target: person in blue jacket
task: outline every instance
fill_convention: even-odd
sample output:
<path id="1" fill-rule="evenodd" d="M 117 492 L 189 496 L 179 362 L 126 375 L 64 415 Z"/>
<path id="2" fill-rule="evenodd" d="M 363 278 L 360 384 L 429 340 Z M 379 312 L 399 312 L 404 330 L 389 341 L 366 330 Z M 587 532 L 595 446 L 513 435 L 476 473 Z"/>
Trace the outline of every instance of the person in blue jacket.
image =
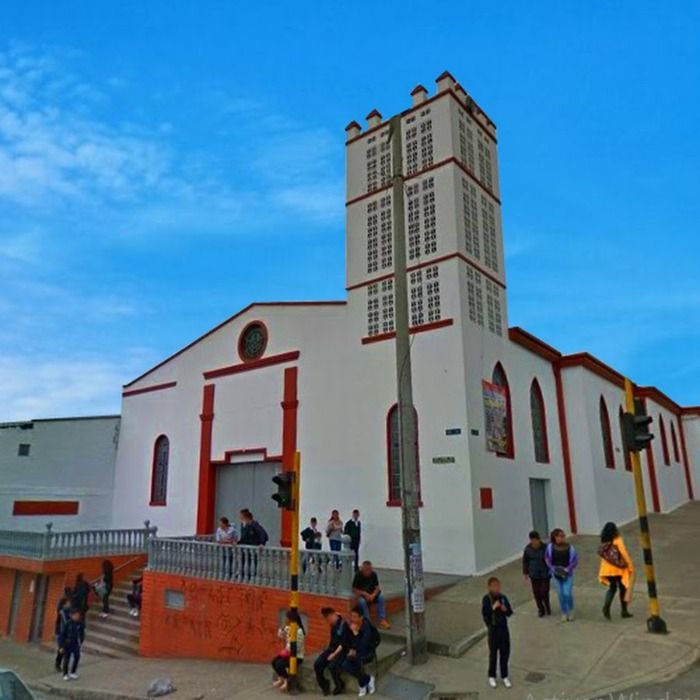
<path id="1" fill-rule="evenodd" d="M 340 669 L 357 679 L 359 687 L 359 697 L 363 697 L 368 694 L 374 694 L 376 689 L 375 682 L 375 677 L 366 673 L 365 666 L 374 659 L 379 639 L 379 634 L 377 630 L 365 615 L 362 607 L 356 606 L 350 611 L 350 629 L 352 633 L 351 645 Z"/>
<path id="2" fill-rule="evenodd" d="M 73 609 L 70 612 L 70 618 L 64 626 L 59 637 L 59 650 L 62 650 L 63 658 L 63 678 L 65 681 L 78 679 L 77 671 L 80 660 L 80 653 L 81 647 L 84 641 L 85 630 L 85 626 L 82 620 L 81 610 Z M 69 671 L 69 664 L 72 660 Z"/>
<path id="3" fill-rule="evenodd" d="M 489 658 L 488 681 L 491 688 L 497 688 L 497 665 L 500 665 L 500 672 L 503 683 L 506 688 L 511 688 L 512 684 L 509 678 L 508 666 L 510 654 L 510 640 L 508 624 L 508 618 L 514 613 L 508 599 L 501 591 L 501 584 L 499 579 L 491 576 L 488 580 L 488 592 L 482 600 L 482 617 L 488 631 Z"/>
<path id="4" fill-rule="evenodd" d="M 71 605 L 69 595 L 64 595 L 59 601 L 57 608 L 57 613 L 55 625 L 55 635 L 57 646 L 57 653 L 55 661 L 55 671 L 62 672 L 63 660 L 64 655 L 60 640 L 64 629 L 70 618 Z"/>

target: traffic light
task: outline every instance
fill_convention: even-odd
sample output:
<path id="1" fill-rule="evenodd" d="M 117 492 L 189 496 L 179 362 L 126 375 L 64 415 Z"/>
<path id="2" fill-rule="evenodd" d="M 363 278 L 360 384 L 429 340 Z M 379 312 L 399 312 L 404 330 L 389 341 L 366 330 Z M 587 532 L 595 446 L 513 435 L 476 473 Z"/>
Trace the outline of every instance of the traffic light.
<path id="1" fill-rule="evenodd" d="M 283 508 L 287 510 L 294 510 L 294 497 L 293 493 L 295 476 L 293 472 L 283 472 L 274 476 L 272 480 L 277 486 L 278 492 L 272 495 L 272 499 L 276 501 L 279 508 Z"/>
<path id="2" fill-rule="evenodd" d="M 649 430 L 649 425 L 652 421 L 652 418 L 644 413 L 644 407 L 642 402 L 635 400 L 635 415 L 628 412 L 623 413 L 623 420 L 624 446 L 626 451 L 631 452 L 640 452 L 652 441 L 654 437 Z"/>

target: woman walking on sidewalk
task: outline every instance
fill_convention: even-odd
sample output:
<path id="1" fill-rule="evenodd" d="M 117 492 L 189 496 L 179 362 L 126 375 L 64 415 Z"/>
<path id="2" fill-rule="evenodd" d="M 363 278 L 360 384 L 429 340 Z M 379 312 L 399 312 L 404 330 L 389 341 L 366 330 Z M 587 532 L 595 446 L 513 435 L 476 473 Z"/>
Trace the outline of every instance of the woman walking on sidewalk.
<path id="1" fill-rule="evenodd" d="M 566 541 L 566 534 L 562 529 L 556 528 L 551 533 L 551 541 L 547 546 L 545 552 L 545 561 L 552 575 L 555 586 L 557 590 L 563 622 L 572 621 L 574 617 L 574 603 L 573 592 L 574 572 L 578 564 L 578 556 L 574 547 Z"/>
<path id="2" fill-rule="evenodd" d="M 598 553 L 601 558 L 599 573 L 599 579 L 602 584 L 608 586 L 603 607 L 603 614 L 607 619 L 611 619 L 611 607 L 616 594 L 619 590 L 622 618 L 628 618 L 632 617 L 628 610 L 628 605 L 631 599 L 634 570 L 633 563 L 627 551 L 623 540 L 615 523 L 609 521 L 603 528 L 601 535 L 601 543 L 598 549 Z"/>

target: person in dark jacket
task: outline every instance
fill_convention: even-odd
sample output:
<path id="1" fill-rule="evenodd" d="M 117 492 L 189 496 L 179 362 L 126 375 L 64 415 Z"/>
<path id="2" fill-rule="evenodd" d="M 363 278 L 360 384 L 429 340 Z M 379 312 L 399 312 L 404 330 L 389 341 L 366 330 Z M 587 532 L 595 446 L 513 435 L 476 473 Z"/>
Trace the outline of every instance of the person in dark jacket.
<path id="1" fill-rule="evenodd" d="M 78 679 L 77 671 L 80 659 L 80 653 L 81 647 L 84 641 L 85 631 L 85 626 L 82 620 L 81 610 L 75 609 L 70 610 L 70 618 L 63 628 L 62 632 L 59 638 L 59 649 L 61 649 L 63 654 L 63 679 L 67 681 Z"/>
<path id="2" fill-rule="evenodd" d="M 127 594 L 127 600 L 129 607 L 129 614 L 134 617 L 139 617 L 141 608 L 143 591 L 143 577 L 132 578 L 132 589 L 131 593 Z"/>
<path id="3" fill-rule="evenodd" d="M 60 642 L 64 629 L 70 618 L 71 604 L 69 595 L 64 595 L 59 601 L 57 607 L 57 614 L 55 624 L 55 635 L 57 646 L 57 653 L 55 661 L 55 668 L 58 672 L 62 671 L 62 664 L 64 655 L 62 647 Z M 66 592 L 70 593 L 69 588 Z"/>
<path id="4" fill-rule="evenodd" d="M 501 591 L 501 584 L 499 579 L 491 576 L 488 580 L 488 592 L 482 600 L 482 617 L 488 631 L 489 656 L 488 681 L 491 688 L 497 688 L 497 665 L 500 665 L 500 674 L 505 688 L 511 688 L 512 684 L 509 678 L 508 667 L 510 652 L 510 639 L 508 625 L 508 619 L 513 613 L 511 605 L 507 598 Z"/>
<path id="5" fill-rule="evenodd" d="M 248 508 L 240 510 L 241 530 L 238 545 L 259 546 L 261 547 L 267 544 L 269 538 L 267 533 L 261 524 L 255 520 L 253 515 Z"/>
<path id="6" fill-rule="evenodd" d="M 89 607 L 90 584 L 86 581 L 83 572 L 77 574 L 74 586 L 71 593 L 71 607 L 79 611 L 81 615 L 81 619 L 84 624 L 85 620 L 85 617 Z"/>
<path id="7" fill-rule="evenodd" d="M 109 599 L 113 589 L 114 579 L 114 568 L 113 563 L 109 560 L 104 560 L 101 565 L 102 571 L 101 589 L 102 607 L 102 612 L 100 613 L 100 617 L 105 618 L 110 614 Z"/>
<path id="8" fill-rule="evenodd" d="M 360 513 L 358 509 L 353 510 L 351 519 L 346 522 L 344 528 L 344 534 L 350 536 L 350 548 L 354 555 L 354 565 L 355 571 L 359 571 L 359 553 L 361 541 L 361 535 L 362 525 L 360 519 Z"/>
<path id="9" fill-rule="evenodd" d="M 322 550 L 322 533 L 318 528 L 318 521 L 316 517 L 311 517 L 309 526 L 300 532 L 300 536 L 304 544 L 306 550 Z"/>
<path id="10" fill-rule="evenodd" d="M 375 683 L 375 677 L 366 673 L 365 666 L 374 659 L 376 651 L 376 637 L 378 633 L 369 620 L 365 617 L 362 609 L 358 605 L 350 611 L 350 628 L 352 635 L 352 640 L 350 648 L 342 665 L 341 670 L 356 678 L 359 688 L 359 697 L 363 697 L 368 694 L 374 694 L 376 688 Z"/>
<path id="11" fill-rule="evenodd" d="M 545 560 L 545 546 L 538 532 L 533 530 L 529 534 L 529 543 L 524 549 L 522 561 L 523 574 L 526 582 L 530 582 L 538 611 L 540 617 L 551 615 L 550 596 L 550 572 Z"/>
<path id="12" fill-rule="evenodd" d="M 338 695 L 342 693 L 345 687 L 341 677 L 341 667 L 352 645 L 352 633 L 348 624 L 334 609 L 327 607 L 321 609 L 321 614 L 328 625 L 330 630 L 330 636 L 329 643 L 314 662 L 314 669 L 317 682 L 324 696 L 331 694 L 331 687 L 326 677 L 325 670 L 329 670 L 334 685 L 333 694 Z"/>

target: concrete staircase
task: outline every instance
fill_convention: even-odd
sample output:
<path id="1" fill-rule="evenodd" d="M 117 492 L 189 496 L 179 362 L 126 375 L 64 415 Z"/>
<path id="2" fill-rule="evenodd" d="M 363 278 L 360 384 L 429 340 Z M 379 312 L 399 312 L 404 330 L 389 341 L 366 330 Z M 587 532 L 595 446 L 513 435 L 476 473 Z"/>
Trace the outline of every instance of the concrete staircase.
<path id="1" fill-rule="evenodd" d="M 84 652 L 116 658 L 127 658 L 138 654 L 140 627 L 140 619 L 130 616 L 126 596 L 132 589 L 132 579 L 141 575 L 142 571 L 135 571 L 124 580 L 116 584 L 110 597 L 110 604 L 111 614 L 105 619 L 99 617 L 102 607 L 100 601 L 96 601 L 91 607 L 87 615 L 85 641 L 83 648 Z"/>

